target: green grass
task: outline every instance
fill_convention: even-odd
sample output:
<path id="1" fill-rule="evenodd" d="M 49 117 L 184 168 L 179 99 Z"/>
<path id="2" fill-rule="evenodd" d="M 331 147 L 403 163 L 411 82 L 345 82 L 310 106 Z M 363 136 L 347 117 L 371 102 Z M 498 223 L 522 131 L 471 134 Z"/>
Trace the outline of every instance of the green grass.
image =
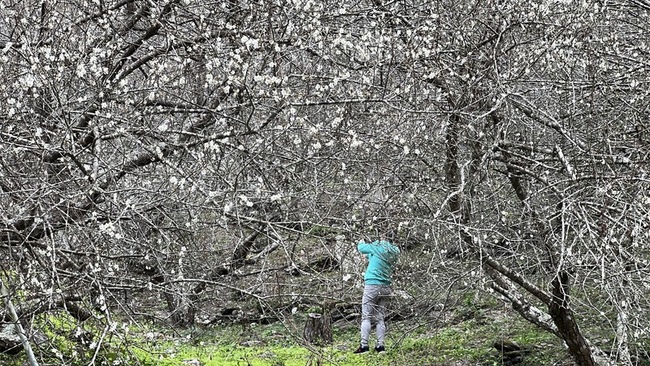
<path id="1" fill-rule="evenodd" d="M 391 324 L 387 341 L 388 352 L 381 354 L 370 353 L 359 355 L 351 353 L 358 345 L 358 330 L 352 323 L 336 329 L 334 344 L 324 347 L 301 345 L 298 335 L 289 330 L 299 328 L 280 324 L 251 326 L 243 333 L 240 327 L 222 327 L 206 329 L 198 329 L 154 342 L 143 342 L 133 351 L 143 365 L 182 366 L 184 361 L 197 360 L 206 366 L 285 366 L 340 365 L 344 366 L 412 364 L 427 365 L 447 365 L 462 361 L 483 365 L 500 365 L 500 357 L 492 345 L 495 340 L 505 338 L 516 342 L 523 347 L 531 350 L 531 354 L 527 359 L 527 365 L 549 365 L 565 356 L 559 340 L 516 317 L 493 317 L 488 315 L 484 318 L 472 319 L 439 329 L 423 325 L 418 328 L 407 322 Z"/>
<path id="2" fill-rule="evenodd" d="M 531 351 L 524 364 L 531 366 L 552 365 L 565 358 L 566 354 L 559 340 L 493 303 L 479 303 L 467 300 L 447 315 L 447 322 L 433 322 L 426 318 L 390 323 L 386 344 L 388 351 L 382 354 L 370 353 L 359 355 L 351 353 L 358 345 L 358 323 L 340 323 L 334 325 L 334 344 L 322 347 L 304 345 L 300 338 L 304 317 L 297 316 L 276 324 L 266 325 L 197 327 L 192 329 L 168 329 L 154 324 L 140 323 L 139 327 L 129 326 L 128 338 L 106 339 L 96 360 L 96 365 L 187 366 L 189 361 L 198 360 L 203 366 L 358 366 L 367 365 L 374 366 L 411 364 L 435 366 L 450 365 L 469 362 L 473 365 L 501 365 L 501 358 L 491 344 L 500 339 L 508 339 Z M 89 354 L 78 354 L 73 358 L 69 352 L 79 349 L 77 343 L 67 337 L 77 329 L 64 314 L 60 319 L 49 317 L 42 324 L 49 326 L 48 336 L 53 338 L 60 352 L 65 354 L 67 366 L 88 365 Z M 0 355 L 0 364 L 13 366 L 22 364 L 19 358 Z M 57 361 L 50 352 L 51 362 Z"/>
<path id="3" fill-rule="evenodd" d="M 215 366 L 219 365 L 228 366 L 251 365 L 249 366 L 280 365 L 305 365 L 310 354 L 307 350 L 294 347 L 287 348 L 273 347 L 247 347 L 236 345 L 225 346 L 213 345 L 206 345 L 198 347 L 172 347 L 164 349 L 150 349 L 146 351 L 138 351 L 136 354 L 143 365 L 159 365 L 164 366 L 183 365 L 183 361 L 196 360 L 200 360 L 203 365 L 208 366 Z"/>
<path id="4" fill-rule="evenodd" d="M 282 332 L 288 330 L 281 325 L 257 326 L 244 336 L 240 327 L 225 327 L 209 329 L 197 329 L 178 334 L 162 336 L 163 332 L 154 340 L 146 340 L 142 333 L 131 340 L 128 350 L 123 349 L 123 355 L 130 355 L 129 360 L 122 364 L 150 366 L 185 366 L 188 361 L 199 360 L 203 366 L 313 366 L 338 365 L 353 366 L 372 365 L 376 366 L 402 364 L 437 365 L 449 365 L 463 360 L 482 365 L 499 365 L 499 357 L 491 345 L 498 337 L 506 337 L 525 347 L 532 347 L 533 351 L 526 364 L 531 366 L 552 364 L 562 353 L 558 343 L 545 333 L 525 324 L 508 324 L 503 320 L 499 322 L 480 323 L 468 321 L 442 329 L 429 329 L 405 330 L 408 324 L 395 324 L 391 327 L 387 344 L 388 351 L 382 354 L 370 353 L 359 355 L 351 353 L 357 345 L 358 331 L 353 327 L 336 331 L 334 344 L 324 347 L 304 346 L 293 336 Z M 548 346 L 546 350 L 534 348 L 542 342 Z M 104 355 L 98 359 L 108 361 L 116 358 Z M 0 355 L 0 363 L 10 365 L 21 364 L 5 362 Z M 112 347 L 113 352 L 120 347 Z"/>
<path id="5" fill-rule="evenodd" d="M 526 360 L 526 365 L 546 365 L 553 364 L 553 360 L 562 358 L 565 354 L 560 341 L 553 336 L 517 318 L 498 317 L 489 321 L 480 318 L 467 320 L 455 325 L 439 329 L 429 329 L 418 334 L 408 337 L 400 344 L 393 357 L 396 362 L 412 360 L 418 360 L 418 364 L 435 365 L 447 365 L 466 360 L 472 364 L 489 365 L 496 365 L 500 364 L 501 357 L 493 346 L 494 342 L 501 339 L 508 339 L 531 351 Z"/>
<path id="6" fill-rule="evenodd" d="M 388 352 L 384 354 L 369 353 L 360 355 L 353 354 L 351 348 L 343 347 L 339 344 L 333 346 L 313 348 L 309 349 L 298 345 L 288 346 L 278 346 L 246 347 L 237 345 L 227 346 L 207 346 L 199 350 L 195 348 L 181 351 L 170 349 L 165 352 L 143 353 L 140 358 L 144 365 L 161 365 L 168 366 L 183 365 L 183 361 L 192 360 L 198 360 L 205 366 L 277 366 L 340 365 L 358 366 L 367 365 L 389 365 L 395 363 L 395 356 L 399 357 L 400 353 L 396 351 Z"/>

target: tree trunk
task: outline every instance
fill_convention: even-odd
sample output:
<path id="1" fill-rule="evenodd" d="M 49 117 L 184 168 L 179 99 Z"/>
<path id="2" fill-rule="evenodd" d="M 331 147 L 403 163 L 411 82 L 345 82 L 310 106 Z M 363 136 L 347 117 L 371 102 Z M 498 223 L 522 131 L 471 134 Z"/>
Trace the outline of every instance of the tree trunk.
<path id="1" fill-rule="evenodd" d="M 195 323 L 196 309 L 190 296 L 184 293 L 182 288 L 175 288 L 172 286 L 169 291 L 164 293 L 164 297 L 167 304 L 167 307 L 170 313 L 170 321 L 173 326 L 184 327 L 193 326 Z"/>
<path id="2" fill-rule="evenodd" d="M 552 288 L 552 298 L 549 307 L 549 312 L 561 335 L 566 343 L 570 353 L 578 365 L 583 366 L 596 366 L 591 350 L 586 340 L 583 336 L 576 322 L 572 311 L 569 306 L 569 274 L 561 270 L 551 282 Z"/>
<path id="3" fill-rule="evenodd" d="M 458 163 L 459 149 L 459 131 L 460 117 L 455 114 L 450 116 L 445 138 L 445 151 L 446 155 L 445 164 L 445 176 L 448 187 L 453 192 L 448 201 L 450 210 L 452 214 L 461 216 L 461 223 L 466 223 L 466 218 L 461 215 L 462 201 L 462 191 L 463 191 L 460 168 Z"/>
<path id="4" fill-rule="evenodd" d="M 628 319 L 627 306 L 624 301 L 617 315 L 616 341 L 617 339 L 617 356 L 620 361 L 624 364 L 632 365 L 632 360 L 628 343 L 629 342 L 628 331 Z"/>

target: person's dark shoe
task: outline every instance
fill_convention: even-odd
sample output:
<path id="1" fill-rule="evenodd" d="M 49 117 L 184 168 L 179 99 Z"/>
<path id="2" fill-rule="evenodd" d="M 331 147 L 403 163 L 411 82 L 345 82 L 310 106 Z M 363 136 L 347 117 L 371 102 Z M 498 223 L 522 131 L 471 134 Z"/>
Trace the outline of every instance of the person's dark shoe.
<path id="1" fill-rule="evenodd" d="M 385 352 L 385 348 L 382 344 L 381 346 L 377 346 L 374 348 L 375 352 L 381 353 L 379 352 Z"/>
<path id="2" fill-rule="evenodd" d="M 369 351 L 369 347 L 367 346 L 361 346 L 356 350 L 354 352 L 355 354 L 359 354 L 368 352 Z"/>

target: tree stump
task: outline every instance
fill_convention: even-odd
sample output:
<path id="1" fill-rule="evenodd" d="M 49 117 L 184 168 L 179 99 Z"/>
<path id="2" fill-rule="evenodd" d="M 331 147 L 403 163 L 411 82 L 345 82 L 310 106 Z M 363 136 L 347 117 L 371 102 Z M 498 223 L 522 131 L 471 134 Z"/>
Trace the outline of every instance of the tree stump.
<path id="1" fill-rule="evenodd" d="M 0 353 L 12 354 L 16 354 L 22 351 L 23 349 L 20 338 L 17 332 L 15 324 L 0 324 Z"/>
<path id="2" fill-rule="evenodd" d="M 313 313 L 309 313 L 303 332 L 303 336 L 306 341 L 311 344 L 319 344 L 321 345 L 333 343 L 333 338 L 331 326 L 331 318 L 329 312 L 325 312 L 325 314 Z"/>

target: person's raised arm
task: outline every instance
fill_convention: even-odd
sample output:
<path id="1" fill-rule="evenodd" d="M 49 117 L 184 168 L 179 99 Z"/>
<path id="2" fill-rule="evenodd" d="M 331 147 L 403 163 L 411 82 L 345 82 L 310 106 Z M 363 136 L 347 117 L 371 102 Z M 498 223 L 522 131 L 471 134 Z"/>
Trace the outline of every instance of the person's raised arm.
<path id="1" fill-rule="evenodd" d="M 358 243 L 357 248 L 360 253 L 368 255 L 369 254 L 375 254 L 376 250 L 375 251 L 375 247 L 372 243 L 368 243 L 361 239 Z"/>

